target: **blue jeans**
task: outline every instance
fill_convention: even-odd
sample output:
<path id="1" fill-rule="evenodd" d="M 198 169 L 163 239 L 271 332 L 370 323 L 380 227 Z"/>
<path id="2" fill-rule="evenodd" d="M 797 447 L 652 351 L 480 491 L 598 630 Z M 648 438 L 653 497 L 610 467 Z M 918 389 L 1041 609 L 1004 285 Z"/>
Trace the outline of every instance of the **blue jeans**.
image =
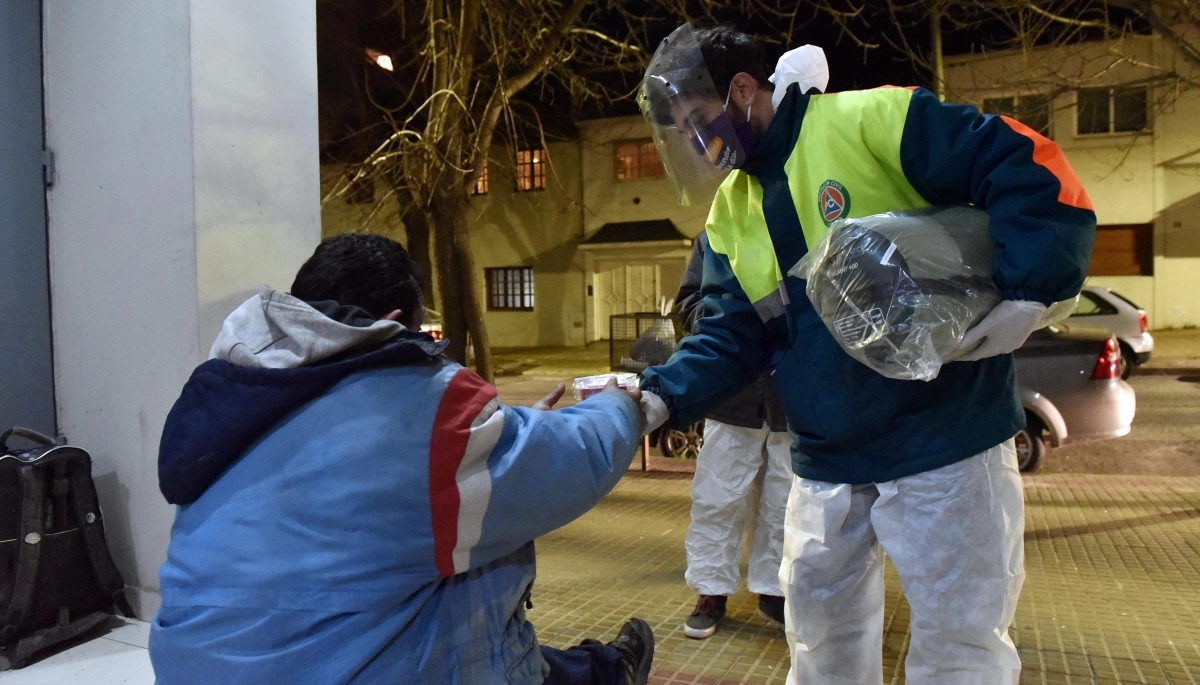
<path id="1" fill-rule="evenodd" d="M 542 655 L 550 667 L 550 672 L 543 685 L 627 685 L 626 677 L 616 648 L 595 640 L 585 640 L 580 645 L 561 650 L 541 646 Z"/>

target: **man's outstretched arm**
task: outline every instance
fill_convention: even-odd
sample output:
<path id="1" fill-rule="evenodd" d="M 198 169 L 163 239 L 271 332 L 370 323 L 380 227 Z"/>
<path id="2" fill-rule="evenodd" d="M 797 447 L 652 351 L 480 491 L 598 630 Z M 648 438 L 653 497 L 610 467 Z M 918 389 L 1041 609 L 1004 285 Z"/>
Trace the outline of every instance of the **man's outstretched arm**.
<path id="1" fill-rule="evenodd" d="M 641 441 L 643 419 L 638 403 L 622 390 L 602 392 L 575 406 L 555 411 L 510 407 L 499 403 L 495 388 L 465 367 L 454 375 L 439 406 L 431 438 L 429 484 L 435 560 L 440 576 L 447 577 L 487 564 L 568 523 L 590 510 L 612 489 L 626 471 Z"/>

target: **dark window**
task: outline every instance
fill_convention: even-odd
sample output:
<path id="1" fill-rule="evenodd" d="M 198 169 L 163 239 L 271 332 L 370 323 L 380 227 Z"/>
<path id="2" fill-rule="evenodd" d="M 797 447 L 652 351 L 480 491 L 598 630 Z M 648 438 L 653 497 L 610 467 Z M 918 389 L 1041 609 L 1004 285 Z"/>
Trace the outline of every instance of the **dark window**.
<path id="1" fill-rule="evenodd" d="M 488 192 L 489 183 L 488 172 L 488 166 L 485 159 L 482 170 L 478 178 L 472 191 L 472 195 L 486 195 Z"/>
<path id="2" fill-rule="evenodd" d="M 516 176 L 517 190 L 522 191 L 544 190 L 546 182 L 546 175 L 547 155 L 545 150 L 541 149 L 518 151 L 516 157 Z"/>
<path id="3" fill-rule="evenodd" d="M 1101 225 L 1097 227 L 1096 236 L 1089 273 L 1094 276 L 1137 275 L 1153 275 L 1153 224 L 1142 224 Z"/>
<path id="4" fill-rule="evenodd" d="M 1085 88 L 1079 90 L 1077 96 L 1077 133 L 1081 135 L 1127 132 L 1141 132 L 1149 129 L 1149 121 L 1147 93 L 1146 88 Z"/>
<path id="5" fill-rule="evenodd" d="M 489 311 L 532 311 L 534 307 L 534 283 L 532 267 L 485 268 L 485 278 L 487 285 L 487 307 Z"/>
<path id="6" fill-rule="evenodd" d="M 1081 292 L 1079 301 L 1073 315 L 1078 316 L 1089 316 L 1110 315 L 1118 313 L 1116 308 L 1095 294 L 1085 291 Z"/>
<path id="7" fill-rule="evenodd" d="M 1016 99 L 1013 97 L 1000 97 L 996 98 L 988 98 L 984 100 L 982 109 L 983 113 L 1012 116 L 1016 110 Z"/>
<path id="8" fill-rule="evenodd" d="M 1119 89 L 1113 91 L 1113 130 L 1117 132 L 1135 132 L 1148 130 L 1148 111 L 1147 90 L 1143 88 L 1134 88 L 1132 89 Z"/>
<path id="9" fill-rule="evenodd" d="M 1027 125 L 1032 129 L 1046 136 L 1050 136 L 1050 100 L 1047 96 L 1037 95 L 1029 95 L 1020 97 L 1017 107 L 1016 119 Z"/>
<path id="10" fill-rule="evenodd" d="M 1009 116 L 1019 121 L 1035 131 L 1045 136 L 1050 137 L 1050 99 L 1043 95 L 1021 95 L 993 98 L 984 99 L 982 109 L 984 113 Z"/>
<path id="11" fill-rule="evenodd" d="M 614 143 L 614 173 L 616 180 L 626 180 L 642 178 L 661 178 L 666 174 L 654 144 L 650 138 L 645 140 L 621 141 Z"/>

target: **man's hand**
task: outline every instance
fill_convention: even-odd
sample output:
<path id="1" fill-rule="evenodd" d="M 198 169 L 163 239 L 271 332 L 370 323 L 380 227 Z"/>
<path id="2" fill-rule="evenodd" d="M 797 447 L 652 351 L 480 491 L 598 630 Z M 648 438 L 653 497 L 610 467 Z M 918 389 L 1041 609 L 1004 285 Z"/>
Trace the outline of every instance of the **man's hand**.
<path id="1" fill-rule="evenodd" d="M 971 350 L 954 361 L 974 361 L 998 355 L 1010 353 L 1018 349 L 1039 326 L 1046 306 L 1038 302 L 1005 300 L 994 307 L 977 325 L 966 332 L 958 348 L 960 351 Z"/>
<path id="2" fill-rule="evenodd" d="M 642 398 L 642 393 L 639 387 L 635 387 L 630 390 L 619 385 L 615 376 L 610 378 L 602 390 L 602 392 L 622 392 L 628 394 L 636 403 L 640 403 Z"/>
<path id="3" fill-rule="evenodd" d="M 619 386 L 615 377 L 610 379 L 601 392 L 623 392 L 630 396 L 638 405 L 642 420 L 642 435 L 646 435 L 663 424 L 669 417 L 669 412 L 664 402 L 656 395 L 650 392 L 644 393 L 637 387 L 630 389 Z"/>
<path id="4" fill-rule="evenodd" d="M 565 383 L 560 383 L 557 387 L 545 396 L 534 403 L 531 407 L 536 410 L 547 411 L 551 409 L 561 399 L 565 392 Z"/>

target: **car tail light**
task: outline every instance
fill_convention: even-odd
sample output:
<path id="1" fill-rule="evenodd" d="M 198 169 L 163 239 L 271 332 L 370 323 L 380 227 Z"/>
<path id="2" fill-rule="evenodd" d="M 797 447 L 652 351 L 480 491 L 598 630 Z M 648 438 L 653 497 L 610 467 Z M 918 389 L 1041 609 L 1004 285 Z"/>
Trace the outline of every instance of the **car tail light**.
<path id="1" fill-rule="evenodd" d="M 1109 337 L 1105 342 L 1103 350 L 1098 358 L 1091 376 L 1091 380 L 1107 380 L 1120 378 L 1121 374 L 1120 364 L 1121 358 L 1120 348 L 1115 338 Z"/>
<path id="2" fill-rule="evenodd" d="M 1144 311 L 1139 311 L 1138 315 L 1140 327 L 1140 332 L 1145 334 L 1148 330 L 1148 322 L 1146 314 Z"/>

